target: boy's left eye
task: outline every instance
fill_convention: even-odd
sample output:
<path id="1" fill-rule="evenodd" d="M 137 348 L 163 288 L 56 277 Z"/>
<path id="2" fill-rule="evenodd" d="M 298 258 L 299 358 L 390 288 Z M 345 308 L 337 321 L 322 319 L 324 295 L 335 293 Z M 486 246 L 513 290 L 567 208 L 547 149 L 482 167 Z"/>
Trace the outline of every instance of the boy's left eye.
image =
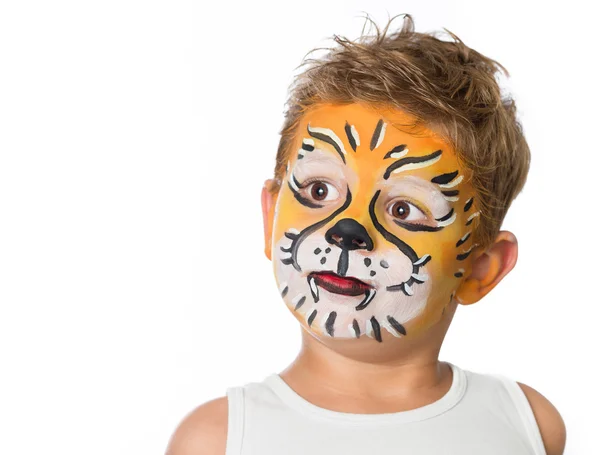
<path id="1" fill-rule="evenodd" d="M 425 220 L 429 217 L 420 209 L 415 205 L 405 200 L 401 200 L 395 202 L 389 206 L 388 212 L 394 217 L 399 219 L 403 221 L 414 221 Z"/>

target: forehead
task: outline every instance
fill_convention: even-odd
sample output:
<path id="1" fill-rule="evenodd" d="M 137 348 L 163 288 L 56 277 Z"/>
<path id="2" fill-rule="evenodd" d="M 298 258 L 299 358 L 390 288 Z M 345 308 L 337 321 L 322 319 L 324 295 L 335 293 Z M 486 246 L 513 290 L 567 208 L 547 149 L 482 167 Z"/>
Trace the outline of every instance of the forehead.
<path id="1" fill-rule="evenodd" d="M 296 151 L 308 142 L 315 147 L 315 153 L 306 154 L 301 151 L 299 157 L 308 157 L 319 161 L 326 166 L 335 162 L 350 167 L 357 173 L 366 174 L 380 173 L 386 181 L 393 181 L 396 177 L 406 175 L 406 170 L 413 174 L 426 176 L 453 172 L 461 169 L 455 152 L 452 146 L 426 127 L 414 128 L 415 118 L 401 110 L 387 107 L 378 107 L 355 103 L 350 104 L 319 104 L 308 110 L 301 118 L 296 139 Z"/>

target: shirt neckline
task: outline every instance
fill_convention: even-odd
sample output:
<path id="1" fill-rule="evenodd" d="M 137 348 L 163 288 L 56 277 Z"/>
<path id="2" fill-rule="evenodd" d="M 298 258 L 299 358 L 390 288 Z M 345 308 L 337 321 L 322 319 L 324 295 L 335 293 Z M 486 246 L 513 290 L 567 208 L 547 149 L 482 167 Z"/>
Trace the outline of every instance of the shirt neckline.
<path id="1" fill-rule="evenodd" d="M 366 414 L 348 413 L 330 410 L 315 405 L 302 397 L 289 386 L 278 373 L 273 373 L 265 378 L 264 383 L 286 404 L 293 409 L 303 414 L 332 422 L 354 424 L 358 423 L 367 424 L 405 423 L 425 420 L 444 413 L 460 402 L 466 390 L 467 380 L 464 370 L 449 362 L 445 362 L 452 368 L 452 384 L 446 394 L 436 401 L 421 407 L 409 410 L 390 413 L 374 414 Z"/>

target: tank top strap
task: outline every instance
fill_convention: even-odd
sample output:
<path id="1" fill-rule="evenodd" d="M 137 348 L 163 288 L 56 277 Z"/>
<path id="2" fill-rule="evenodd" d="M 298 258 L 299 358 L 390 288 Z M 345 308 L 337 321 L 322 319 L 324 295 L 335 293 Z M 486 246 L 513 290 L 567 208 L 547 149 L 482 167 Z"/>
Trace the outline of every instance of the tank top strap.
<path id="1" fill-rule="evenodd" d="M 547 455 L 545 449 L 540 431 L 530 404 L 525 394 L 516 381 L 502 374 L 489 374 L 501 382 L 509 396 L 520 418 L 523 429 L 530 443 L 535 455 Z"/>
<path id="2" fill-rule="evenodd" d="M 244 426 L 244 387 L 230 387 L 226 389 L 226 393 L 228 400 L 228 425 L 226 443 L 226 451 L 225 455 L 241 455 Z"/>

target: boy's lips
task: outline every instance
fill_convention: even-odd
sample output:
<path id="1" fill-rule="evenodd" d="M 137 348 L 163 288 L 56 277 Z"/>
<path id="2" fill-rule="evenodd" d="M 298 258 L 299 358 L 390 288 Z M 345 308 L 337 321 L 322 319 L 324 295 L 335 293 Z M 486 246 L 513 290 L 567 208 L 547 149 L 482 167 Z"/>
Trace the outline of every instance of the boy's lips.
<path id="1" fill-rule="evenodd" d="M 352 296 L 363 295 L 373 287 L 358 279 L 353 277 L 344 277 L 330 271 L 324 271 L 322 272 L 313 272 L 309 274 L 309 279 L 313 277 L 315 284 L 332 293 Z"/>

